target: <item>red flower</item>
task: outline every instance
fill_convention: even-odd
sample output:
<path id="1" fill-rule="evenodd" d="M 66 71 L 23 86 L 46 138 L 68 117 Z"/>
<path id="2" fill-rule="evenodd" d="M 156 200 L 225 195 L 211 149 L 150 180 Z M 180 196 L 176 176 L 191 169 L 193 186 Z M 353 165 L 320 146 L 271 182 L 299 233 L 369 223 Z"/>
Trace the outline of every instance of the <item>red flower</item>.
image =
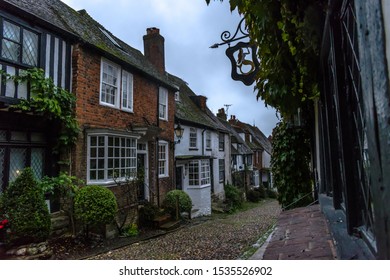
<path id="1" fill-rule="evenodd" d="M 4 225 L 2 224 L 0 224 L 0 230 L 4 228 Z"/>
<path id="2" fill-rule="evenodd" d="M 6 219 L 4 219 L 1 223 L 2 225 L 6 225 L 9 221 Z"/>

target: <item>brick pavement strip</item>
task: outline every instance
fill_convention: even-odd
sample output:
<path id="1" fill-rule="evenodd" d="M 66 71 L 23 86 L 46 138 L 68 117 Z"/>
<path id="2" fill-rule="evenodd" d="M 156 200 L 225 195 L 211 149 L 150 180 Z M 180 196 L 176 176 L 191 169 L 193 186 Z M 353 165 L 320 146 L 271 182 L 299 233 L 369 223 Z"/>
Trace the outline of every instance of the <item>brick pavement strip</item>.
<path id="1" fill-rule="evenodd" d="M 262 259 L 271 260 L 297 260 L 301 259 L 305 260 L 336 259 L 335 250 L 331 236 L 329 232 L 326 220 L 324 216 L 320 210 L 319 205 L 313 205 L 308 207 L 298 208 L 288 211 L 282 212 L 278 220 L 276 228 L 268 245 Z"/>
<path id="2" fill-rule="evenodd" d="M 112 259 L 127 260 L 136 259 L 141 260 L 145 259 L 154 260 L 168 259 L 171 260 L 175 259 L 226 260 L 233 260 L 237 259 L 253 245 L 262 236 L 274 225 L 280 213 L 280 206 L 276 200 L 269 200 L 261 202 L 258 207 L 239 213 L 216 218 L 212 217 L 204 222 L 198 223 L 195 218 L 189 226 L 185 226 L 175 231 L 154 239 L 134 244 L 118 249 L 94 256 L 88 259 Z"/>

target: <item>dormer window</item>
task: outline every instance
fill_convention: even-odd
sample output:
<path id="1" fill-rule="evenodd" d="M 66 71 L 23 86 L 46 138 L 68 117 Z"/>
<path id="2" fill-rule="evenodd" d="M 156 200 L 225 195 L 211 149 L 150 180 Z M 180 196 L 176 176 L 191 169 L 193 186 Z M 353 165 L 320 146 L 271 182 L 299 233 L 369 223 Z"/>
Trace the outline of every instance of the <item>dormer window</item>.
<path id="1" fill-rule="evenodd" d="M 10 22 L 6 20 L 2 20 L 1 47 L 1 56 L 2 58 L 13 62 L 30 66 L 38 66 L 38 34 L 35 33 L 20 26 Z"/>
<path id="2" fill-rule="evenodd" d="M 176 93 L 175 91 L 175 100 L 176 102 L 180 101 L 180 95 L 178 90 Z"/>

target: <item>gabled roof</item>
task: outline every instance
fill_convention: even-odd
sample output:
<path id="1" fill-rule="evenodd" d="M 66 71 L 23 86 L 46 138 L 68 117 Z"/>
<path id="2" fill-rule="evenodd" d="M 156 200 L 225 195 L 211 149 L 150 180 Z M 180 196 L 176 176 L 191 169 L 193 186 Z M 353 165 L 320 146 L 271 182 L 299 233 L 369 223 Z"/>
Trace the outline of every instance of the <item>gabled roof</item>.
<path id="1" fill-rule="evenodd" d="M 260 149 L 264 150 L 271 155 L 272 151 L 272 145 L 270 141 L 261 131 L 258 127 L 250 125 L 251 124 L 244 123 L 236 119 L 234 121 L 236 125 L 234 125 L 234 128 L 239 131 L 243 131 L 244 133 L 248 133 L 253 136 L 252 137 L 252 141 L 254 142 L 247 142 L 248 145 L 253 149 Z"/>
<path id="2" fill-rule="evenodd" d="M 195 97 L 197 96 L 189 87 L 187 83 L 178 77 L 173 75 L 169 74 L 169 78 L 179 87 L 180 97 L 179 101 L 176 102 L 176 107 L 175 116 L 177 120 L 184 124 L 185 123 L 192 125 L 204 127 L 215 130 L 227 133 L 229 132 L 226 129 L 222 124 L 212 113 L 207 107 L 206 111 L 202 111 L 193 101 L 190 97 Z"/>
<path id="3" fill-rule="evenodd" d="M 220 122 L 224 125 L 231 135 L 231 140 L 232 144 L 237 143 L 235 144 L 239 144 L 240 148 L 236 149 L 232 145 L 232 154 L 253 154 L 253 152 L 249 146 L 247 144 L 241 137 L 238 133 L 228 121 L 218 118 Z"/>
<path id="4" fill-rule="evenodd" d="M 107 55 L 118 63 L 124 63 L 132 70 L 138 71 L 147 76 L 171 88 L 175 88 L 169 79 L 158 71 L 140 51 L 133 48 L 115 36 L 96 21 L 84 10 L 76 11 L 59 0 L 3 0 L 2 6 L 9 8 L 15 7 L 21 11 L 34 17 L 39 21 L 47 24 L 44 25 L 59 30 L 68 36 L 74 36 L 80 42 L 86 44 L 95 49 Z"/>

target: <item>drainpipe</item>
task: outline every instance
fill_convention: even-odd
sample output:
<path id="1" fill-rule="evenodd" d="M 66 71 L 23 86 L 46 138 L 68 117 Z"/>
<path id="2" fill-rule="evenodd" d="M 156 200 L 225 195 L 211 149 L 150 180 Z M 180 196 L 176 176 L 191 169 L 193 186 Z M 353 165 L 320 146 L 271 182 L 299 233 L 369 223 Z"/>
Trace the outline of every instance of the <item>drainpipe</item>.
<path id="1" fill-rule="evenodd" d="M 204 134 L 206 130 L 206 128 L 204 128 L 202 132 L 202 156 L 204 156 L 205 152 L 204 153 L 205 148 L 204 147 L 204 143 L 205 139 L 204 138 Z"/>

